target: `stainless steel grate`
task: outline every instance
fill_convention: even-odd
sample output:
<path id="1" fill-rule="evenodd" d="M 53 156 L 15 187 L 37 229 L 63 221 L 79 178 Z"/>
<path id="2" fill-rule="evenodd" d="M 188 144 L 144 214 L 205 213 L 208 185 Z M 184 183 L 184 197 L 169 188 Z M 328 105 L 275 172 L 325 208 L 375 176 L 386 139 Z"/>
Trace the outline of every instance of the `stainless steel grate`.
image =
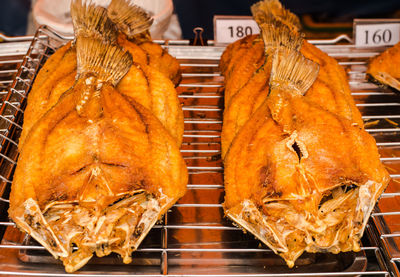
<path id="1" fill-rule="evenodd" d="M 153 229 L 134 256 L 134 263 L 124 266 L 117 256 L 112 255 L 99 259 L 94 259 L 79 272 L 82 276 L 102 276 L 106 275 L 121 276 L 160 276 L 167 274 L 173 276 L 290 276 L 387 276 L 398 274 L 398 248 L 400 204 L 398 200 L 400 195 L 400 127 L 399 96 L 390 90 L 381 88 L 365 80 L 365 64 L 368 59 L 383 49 L 357 49 L 350 45 L 320 45 L 324 50 L 336 58 L 348 71 L 354 97 L 367 122 L 379 121 L 368 127 L 368 131 L 375 136 L 384 162 L 390 169 L 393 179 L 368 225 L 361 253 L 323 254 L 305 254 L 299 260 L 299 266 L 291 270 L 284 265 L 283 261 L 251 236 L 241 231 L 224 218 L 221 206 L 223 199 L 223 170 L 220 158 L 220 133 L 222 124 L 223 80 L 218 71 L 219 57 L 223 51 L 222 47 L 208 47 L 188 46 L 186 42 L 171 42 L 165 47 L 180 60 L 183 71 L 183 81 L 178 88 L 185 115 L 185 129 L 182 153 L 187 162 L 190 174 L 188 192 Z M 38 69 L 53 51 L 67 41 L 45 28 L 40 28 L 18 70 L 9 92 L 5 94 L 0 111 L 0 207 L 3 211 L 0 226 L 5 232 L 0 247 L 0 274 L 23 276 L 73 276 L 65 273 L 62 266 L 50 256 L 44 248 L 17 230 L 12 222 L 8 222 L 6 213 L 9 189 L 17 156 L 17 143 L 21 126 L 25 97 Z"/>

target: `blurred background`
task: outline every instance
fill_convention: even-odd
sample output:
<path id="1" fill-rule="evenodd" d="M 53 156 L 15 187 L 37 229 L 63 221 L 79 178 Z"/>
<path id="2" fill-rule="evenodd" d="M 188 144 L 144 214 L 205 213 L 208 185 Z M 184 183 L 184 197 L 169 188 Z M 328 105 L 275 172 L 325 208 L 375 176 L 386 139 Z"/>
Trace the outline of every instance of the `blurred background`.
<path id="1" fill-rule="evenodd" d="M 250 15 L 250 5 L 258 1 L 255 0 L 134 0 L 132 1 L 147 8 L 156 18 L 155 22 L 159 24 L 152 37 L 170 39 L 190 39 L 194 37 L 193 28 L 200 26 L 204 28 L 204 38 L 213 39 L 213 15 Z M 301 0 L 281 0 L 284 5 L 301 18 L 307 37 L 334 37 L 336 33 L 352 33 L 352 22 L 354 18 L 400 18 L 400 0 Z M 28 34 L 33 34 L 37 26 L 44 23 L 51 25 L 59 31 L 72 30 L 68 9 L 70 0 L 0 0 L 0 32 L 10 36 L 18 36 Z M 107 5 L 108 0 L 98 0 L 103 5 Z"/>

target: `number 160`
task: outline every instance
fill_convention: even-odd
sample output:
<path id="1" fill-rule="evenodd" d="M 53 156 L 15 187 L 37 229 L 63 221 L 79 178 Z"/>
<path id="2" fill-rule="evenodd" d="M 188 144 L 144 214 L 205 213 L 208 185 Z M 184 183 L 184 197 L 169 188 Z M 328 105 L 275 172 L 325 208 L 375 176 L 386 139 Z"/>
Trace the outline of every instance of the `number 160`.
<path id="1" fill-rule="evenodd" d="M 372 43 L 377 44 L 382 43 L 380 42 L 388 43 L 391 41 L 392 37 L 392 35 L 391 30 L 387 29 L 386 29 L 382 31 L 382 29 L 379 29 L 372 33 Z M 368 30 L 365 30 L 365 44 L 369 44 L 370 39 L 370 34 Z"/>

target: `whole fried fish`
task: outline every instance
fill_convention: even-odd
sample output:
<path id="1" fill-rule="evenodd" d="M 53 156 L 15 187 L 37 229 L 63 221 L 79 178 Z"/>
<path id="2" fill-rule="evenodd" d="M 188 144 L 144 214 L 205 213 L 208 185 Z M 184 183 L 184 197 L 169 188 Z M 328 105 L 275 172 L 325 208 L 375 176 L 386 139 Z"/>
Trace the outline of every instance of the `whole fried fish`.
<path id="1" fill-rule="evenodd" d="M 115 252 L 121 255 L 125 263 L 131 262 L 131 252 L 135 250 L 157 220 L 185 193 L 187 180 L 187 170 L 176 141 L 150 111 L 133 99 L 121 93 L 115 88 L 132 66 L 132 57 L 119 47 L 94 38 L 77 37 L 76 43 L 78 75 L 75 84 L 60 97 L 56 104 L 47 111 L 30 130 L 20 154 L 11 190 L 9 215 L 19 228 L 32 236 L 48 250 L 54 257 L 62 260 L 67 272 L 73 272 L 87 263 L 93 255 L 102 256 Z M 79 249 L 73 251 L 73 244 Z"/>
<path id="2" fill-rule="evenodd" d="M 260 27 L 261 36 L 250 36 L 232 44 L 223 55 L 220 67 L 225 77 L 226 89 L 223 128 L 221 136 L 222 154 L 224 158 L 225 214 L 239 225 L 250 232 L 285 259 L 289 267 L 293 267 L 296 260 L 303 252 L 322 252 L 359 251 L 361 238 L 367 221 L 375 203 L 389 182 L 389 174 L 381 163 L 375 141 L 363 128 L 362 118 L 354 103 L 344 70 L 331 58 L 314 46 L 303 40 L 295 17 L 275 0 L 264 0 L 252 6 L 253 15 Z M 263 51 L 263 59 L 255 63 L 254 58 L 259 56 Z"/>
<path id="3" fill-rule="evenodd" d="M 278 254 L 285 259 L 289 267 L 293 267 L 296 260 L 304 251 L 313 252 L 322 252 L 359 251 L 361 238 L 367 221 L 375 203 L 389 182 L 389 174 L 381 163 L 375 141 L 367 132 L 345 117 L 327 110 L 311 101 L 305 96 L 318 75 L 318 65 L 293 49 L 279 48 L 273 58 L 268 96 L 237 134 L 225 159 L 225 200 L 224 207 L 226 215 L 238 224 L 253 234 Z"/>

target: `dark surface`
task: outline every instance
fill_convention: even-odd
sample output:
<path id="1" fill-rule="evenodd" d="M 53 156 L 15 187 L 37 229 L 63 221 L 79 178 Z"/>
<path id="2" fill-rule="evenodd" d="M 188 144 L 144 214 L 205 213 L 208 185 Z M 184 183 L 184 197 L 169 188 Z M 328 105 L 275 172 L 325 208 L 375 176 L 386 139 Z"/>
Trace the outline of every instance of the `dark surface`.
<path id="1" fill-rule="evenodd" d="M 5 34 L 9 36 L 16 36 L 25 35 L 26 31 L 27 23 L 27 19 L 30 8 L 30 0 L 0 0 L 0 32 Z"/>
<path id="2" fill-rule="evenodd" d="M 282 0 L 283 5 L 297 15 L 312 14 L 315 21 L 328 22 L 352 22 L 353 18 L 366 17 L 374 18 L 381 17 L 393 17 L 396 10 L 400 10 L 400 0 L 329 0 L 324 1 L 318 0 L 305 0 L 301 1 L 295 0 Z M 194 37 L 193 28 L 200 26 L 204 28 L 203 38 L 213 39 L 213 15 L 250 15 L 250 6 L 259 1 L 253 0 L 173 0 L 175 7 L 175 11 L 178 15 L 182 30 L 183 38 L 189 39 Z"/>

